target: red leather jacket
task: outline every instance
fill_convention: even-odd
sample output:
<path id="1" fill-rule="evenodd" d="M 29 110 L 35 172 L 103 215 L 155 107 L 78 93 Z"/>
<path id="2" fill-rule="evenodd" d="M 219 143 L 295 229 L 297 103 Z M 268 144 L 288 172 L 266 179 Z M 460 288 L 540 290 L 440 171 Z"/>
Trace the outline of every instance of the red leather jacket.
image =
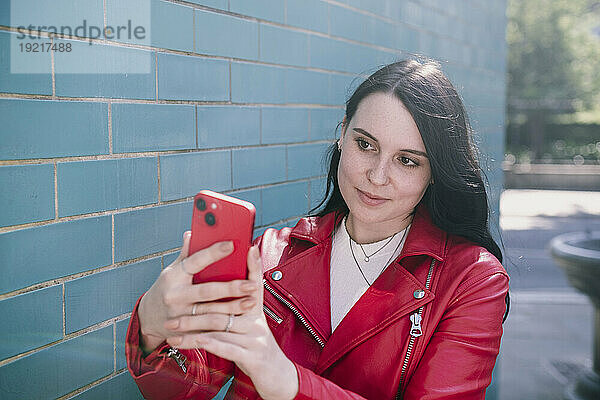
<path id="1" fill-rule="evenodd" d="M 483 399 L 499 349 L 508 283 L 508 276 L 498 260 L 486 250 L 460 237 L 449 235 L 433 225 L 422 207 L 416 214 L 401 254 L 381 275 L 351 309 L 332 334 L 330 325 L 329 268 L 334 220 L 333 213 L 320 218 L 304 218 L 292 229 L 268 230 L 258 239 L 264 264 L 265 312 L 269 326 L 283 351 L 296 365 L 299 378 L 299 392 L 296 399 L 462 399 Z M 202 350 L 183 351 L 170 357 L 166 342 L 144 359 L 139 348 L 139 325 L 136 305 L 128 331 L 126 350 L 129 369 L 145 397 L 152 399 L 210 399 L 233 373 L 235 377 L 226 399 L 258 399 L 251 380 L 231 363 Z"/>

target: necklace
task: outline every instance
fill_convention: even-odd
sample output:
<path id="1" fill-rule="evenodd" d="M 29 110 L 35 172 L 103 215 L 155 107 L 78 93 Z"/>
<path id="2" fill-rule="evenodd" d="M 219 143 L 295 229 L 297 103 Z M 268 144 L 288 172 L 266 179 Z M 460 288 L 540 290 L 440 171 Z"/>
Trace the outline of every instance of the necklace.
<path id="1" fill-rule="evenodd" d="M 356 242 L 361 249 L 364 255 L 364 260 L 365 262 L 369 262 L 370 261 L 370 257 L 374 256 L 376 254 L 384 248 L 393 240 L 397 233 L 393 234 L 390 239 L 380 248 L 370 255 L 367 255 L 362 245 L 362 244 Z"/>
<path id="2" fill-rule="evenodd" d="M 368 285 L 370 287 L 373 283 L 369 283 L 358 262 L 354 253 L 352 245 L 353 240 L 352 239 L 348 233 L 349 240 L 349 244 L 352 256 L 361 274 Z M 392 252 L 391 256 L 388 260 L 383 266 L 383 267 L 377 276 L 379 276 L 390 262 L 394 256 L 394 255 L 404 240 L 407 232 L 408 231 L 408 227 L 405 229 L 402 237 L 394 251 Z M 389 243 L 388 241 L 386 245 Z M 345 225 L 345 220 L 344 223 Z"/>

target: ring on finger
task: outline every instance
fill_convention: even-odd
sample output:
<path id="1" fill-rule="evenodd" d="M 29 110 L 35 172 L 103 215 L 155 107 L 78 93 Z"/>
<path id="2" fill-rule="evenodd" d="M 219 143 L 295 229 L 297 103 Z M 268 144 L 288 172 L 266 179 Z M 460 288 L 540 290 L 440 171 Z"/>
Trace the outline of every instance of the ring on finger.
<path id="1" fill-rule="evenodd" d="M 230 313 L 229 315 L 229 319 L 227 324 L 224 330 L 224 332 L 229 332 L 232 326 L 234 317 L 234 314 Z"/>
<path id="2" fill-rule="evenodd" d="M 188 272 L 185 267 L 185 261 L 186 259 L 185 258 L 181 260 L 181 267 L 184 272 L 189 275 L 195 275 L 193 274 Z"/>
<path id="3" fill-rule="evenodd" d="M 192 316 L 196 315 L 196 311 L 197 303 L 194 303 L 192 308 L 192 312 L 191 314 Z"/>

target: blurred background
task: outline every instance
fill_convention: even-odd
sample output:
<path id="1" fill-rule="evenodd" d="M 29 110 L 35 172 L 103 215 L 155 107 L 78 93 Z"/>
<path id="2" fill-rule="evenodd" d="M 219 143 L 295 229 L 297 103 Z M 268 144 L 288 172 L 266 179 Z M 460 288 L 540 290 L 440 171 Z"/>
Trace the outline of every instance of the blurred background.
<path id="1" fill-rule="evenodd" d="M 321 199 L 324 181 L 323 152 L 336 137 L 346 99 L 360 81 L 386 63 L 409 57 L 435 58 L 458 89 L 468 109 L 481 162 L 488 178 L 493 230 L 503 240 L 513 302 L 487 399 L 561 399 L 566 388 L 592 367 L 594 309 L 588 297 L 575 290 L 550 253 L 550 240 L 565 232 L 600 230 L 600 2 L 586 0 L 57 0 L 0 0 L 0 301 L 0 399 L 136 399 L 141 397 L 126 368 L 123 343 L 132 307 L 160 272 L 177 257 L 183 232 L 190 228 L 193 195 L 206 187 L 251 201 L 257 206 L 256 236 L 267 228 L 292 225 Z"/>

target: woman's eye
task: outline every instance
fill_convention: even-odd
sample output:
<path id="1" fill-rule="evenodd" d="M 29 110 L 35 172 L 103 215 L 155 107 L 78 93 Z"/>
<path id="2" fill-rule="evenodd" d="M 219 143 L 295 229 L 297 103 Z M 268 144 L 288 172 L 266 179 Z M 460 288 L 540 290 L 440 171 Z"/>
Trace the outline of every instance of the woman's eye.
<path id="1" fill-rule="evenodd" d="M 357 141 L 359 147 L 363 150 L 367 150 L 370 146 L 370 144 L 365 140 L 361 138 L 359 138 L 355 140 Z"/>
<path id="2" fill-rule="evenodd" d="M 400 157 L 399 159 L 402 164 L 408 166 L 417 166 L 418 164 L 414 162 L 414 161 L 409 158 L 405 157 Z"/>

